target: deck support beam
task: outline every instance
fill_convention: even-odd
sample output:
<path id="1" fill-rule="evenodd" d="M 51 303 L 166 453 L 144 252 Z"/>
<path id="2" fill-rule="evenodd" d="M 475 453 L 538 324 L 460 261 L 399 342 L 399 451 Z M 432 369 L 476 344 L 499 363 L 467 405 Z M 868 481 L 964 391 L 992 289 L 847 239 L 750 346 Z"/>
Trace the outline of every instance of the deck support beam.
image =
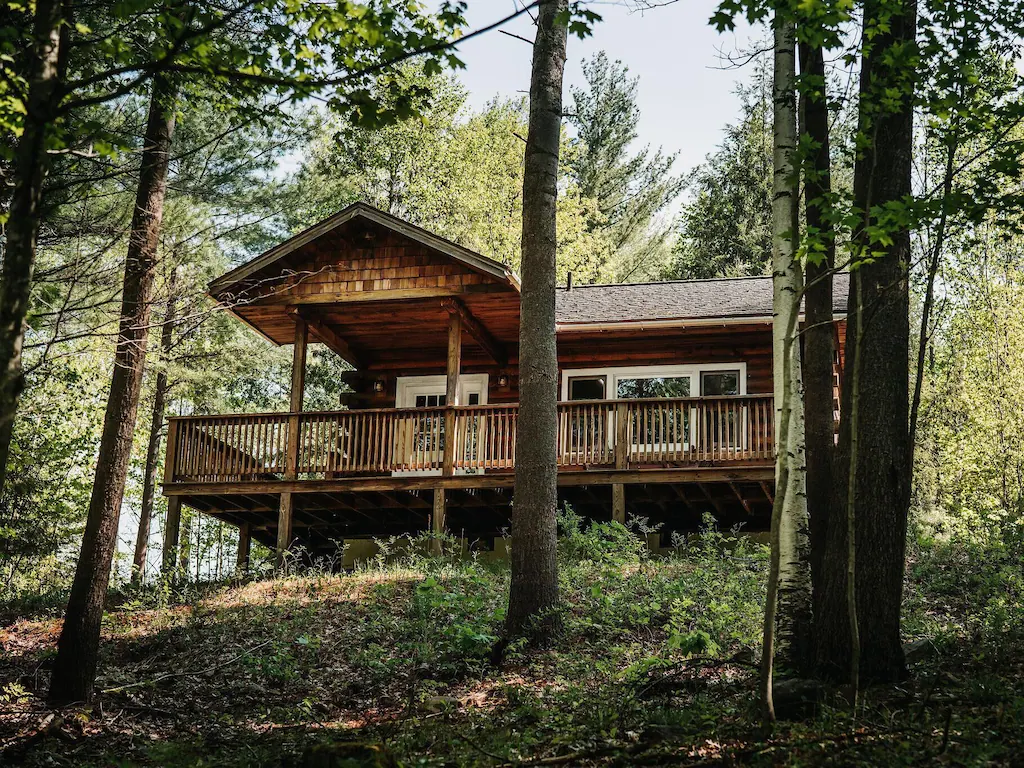
<path id="1" fill-rule="evenodd" d="M 431 518 L 431 554 L 438 556 L 442 554 L 442 548 L 441 537 L 445 531 L 446 503 L 446 489 L 438 487 L 434 491 L 433 504 Z"/>
<path id="2" fill-rule="evenodd" d="M 161 575 L 166 580 L 173 580 L 177 566 L 180 530 L 182 498 L 178 496 L 169 496 L 165 524 L 162 556 Z"/>
<path id="3" fill-rule="evenodd" d="M 276 568 L 283 571 L 287 564 L 287 554 L 293 539 L 293 522 L 294 498 L 292 492 L 283 492 L 280 496 L 278 516 L 276 551 Z"/>
<path id="4" fill-rule="evenodd" d="M 238 533 L 239 537 L 236 562 L 236 572 L 240 575 L 248 572 L 251 546 L 251 523 L 243 523 L 239 526 Z"/>
<path id="5" fill-rule="evenodd" d="M 618 522 L 624 525 L 626 521 L 626 508 L 625 485 L 620 483 L 616 483 L 612 485 L 612 517 L 613 521 Z"/>

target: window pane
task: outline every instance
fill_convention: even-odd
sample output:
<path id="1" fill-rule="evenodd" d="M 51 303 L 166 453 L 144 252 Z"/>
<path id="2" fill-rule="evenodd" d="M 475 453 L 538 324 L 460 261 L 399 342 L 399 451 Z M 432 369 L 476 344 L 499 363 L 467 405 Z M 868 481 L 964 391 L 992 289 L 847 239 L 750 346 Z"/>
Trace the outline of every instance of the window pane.
<path id="1" fill-rule="evenodd" d="M 601 400 L 605 398 L 605 377 L 602 376 L 598 377 L 569 377 L 569 400 Z"/>
<path id="2" fill-rule="evenodd" d="M 739 395 L 739 371 L 718 371 L 702 373 L 702 395 L 707 396 L 734 395 Z"/>
<path id="3" fill-rule="evenodd" d="M 419 408 L 426 407 L 427 403 L 426 402 L 426 396 L 422 395 L 417 395 L 415 399 L 415 407 Z"/>
<path id="4" fill-rule="evenodd" d="M 689 397 L 691 389 L 689 376 L 681 377 L 652 377 L 622 378 L 617 380 L 617 397 L 630 399 L 647 398 Z"/>
<path id="5" fill-rule="evenodd" d="M 473 406 L 475 405 L 479 405 L 480 401 L 480 397 L 479 393 L 469 393 L 469 405 Z"/>

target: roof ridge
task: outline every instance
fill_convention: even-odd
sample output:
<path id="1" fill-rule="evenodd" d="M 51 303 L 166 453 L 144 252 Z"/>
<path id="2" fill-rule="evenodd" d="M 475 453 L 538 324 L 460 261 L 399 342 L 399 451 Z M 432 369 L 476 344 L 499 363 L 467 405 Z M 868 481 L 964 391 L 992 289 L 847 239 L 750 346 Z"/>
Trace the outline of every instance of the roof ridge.
<path id="1" fill-rule="evenodd" d="M 572 290 L 587 288 L 610 287 L 625 287 L 651 285 L 678 284 L 684 284 L 748 280 L 762 280 L 771 279 L 770 275 L 751 275 L 747 276 L 738 276 L 703 278 L 684 279 L 654 280 L 634 282 L 610 283 L 581 283 L 572 285 Z M 562 290 L 566 289 L 566 285 L 559 285 L 555 287 Z"/>
<path id="2" fill-rule="evenodd" d="M 650 285 L 689 284 L 704 283 L 750 280 L 772 280 L 772 275 L 747 275 L 745 276 L 732 276 L 705 278 L 658 280 L 616 283 L 587 283 L 573 284 L 571 290 L 587 288 L 632 287 Z M 567 290 L 567 285 L 556 285 L 556 290 Z M 835 275 L 848 274 L 847 272 L 839 271 Z"/>

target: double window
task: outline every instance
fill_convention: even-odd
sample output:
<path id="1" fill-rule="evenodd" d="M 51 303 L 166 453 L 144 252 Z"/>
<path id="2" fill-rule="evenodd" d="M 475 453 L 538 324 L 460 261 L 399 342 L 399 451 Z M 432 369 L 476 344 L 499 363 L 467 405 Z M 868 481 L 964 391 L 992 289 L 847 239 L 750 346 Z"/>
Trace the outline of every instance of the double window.
<path id="1" fill-rule="evenodd" d="M 745 394 L 746 363 L 689 366 L 650 366 L 644 367 L 570 370 L 563 373 L 562 399 L 570 401 L 615 399 L 682 398 L 700 395 L 704 397 Z"/>
<path id="2" fill-rule="evenodd" d="M 745 394 L 746 363 L 685 366 L 649 366 L 645 367 L 572 370 L 563 373 L 562 400 L 571 401 L 622 399 L 678 399 L 698 396 L 709 397 Z M 730 410 L 698 409 L 697 405 L 677 402 L 631 412 L 629 430 L 633 453 L 640 455 L 666 449 L 688 448 L 695 440 L 698 444 L 721 443 L 734 444 L 738 433 L 735 414 Z M 600 440 L 609 439 L 613 428 L 608 415 L 609 423 L 572 424 L 573 432 L 586 428 Z"/>

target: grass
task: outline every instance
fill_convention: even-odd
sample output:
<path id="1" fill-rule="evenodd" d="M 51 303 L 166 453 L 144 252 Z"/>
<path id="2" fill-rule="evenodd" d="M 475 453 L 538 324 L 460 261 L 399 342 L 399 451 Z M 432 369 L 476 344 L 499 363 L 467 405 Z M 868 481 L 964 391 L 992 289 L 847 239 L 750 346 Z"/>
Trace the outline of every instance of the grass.
<path id="1" fill-rule="evenodd" d="M 597 524 L 583 532 L 571 521 L 562 543 L 563 632 L 538 650 L 512 646 L 505 664 L 497 668 L 487 660 L 503 619 L 508 582 L 506 565 L 407 554 L 344 576 L 315 571 L 294 577 L 193 588 L 182 601 L 146 591 L 124 600 L 105 617 L 97 700 L 92 707 L 67 710 L 53 719 L 42 700 L 60 620 L 45 611 L 10 621 L 0 629 L 0 761 L 31 766 L 273 766 L 299 764 L 299 755 L 313 744 L 346 740 L 382 744 L 406 765 L 927 765 L 1017 765 L 1024 748 L 1024 645 L 1020 548 L 971 550 L 933 543 L 914 551 L 907 578 L 907 638 L 933 637 L 937 653 L 914 668 L 913 679 L 901 689 L 871 689 L 856 716 L 827 708 L 811 720 L 781 724 L 769 735 L 759 729 L 754 691 L 767 553 L 759 544 L 707 535 L 666 559 L 650 559 L 637 539 L 616 524 Z"/>

